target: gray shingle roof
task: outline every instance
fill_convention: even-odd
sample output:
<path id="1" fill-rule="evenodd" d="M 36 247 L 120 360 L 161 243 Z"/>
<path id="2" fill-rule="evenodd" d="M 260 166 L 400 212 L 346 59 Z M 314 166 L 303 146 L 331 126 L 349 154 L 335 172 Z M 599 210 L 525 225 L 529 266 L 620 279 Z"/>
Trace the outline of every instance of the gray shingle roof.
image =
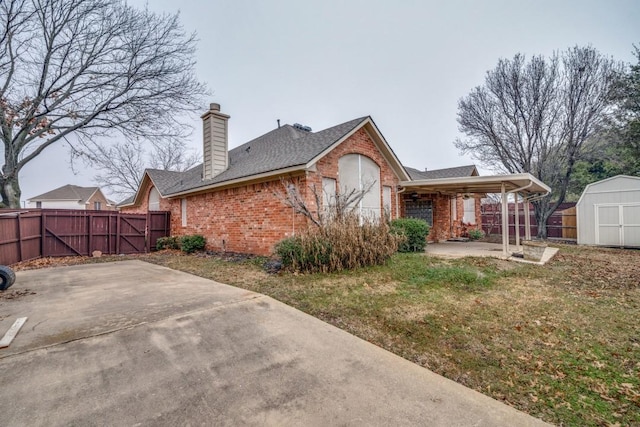
<path id="1" fill-rule="evenodd" d="M 169 190 L 183 179 L 186 172 L 169 171 L 165 170 L 155 169 L 147 169 L 146 171 L 149 175 L 160 194 L 164 195 L 168 194 Z"/>
<path id="2" fill-rule="evenodd" d="M 134 194 L 121 201 L 117 203 L 117 206 L 128 205 L 132 204 L 135 200 L 135 196 L 137 196 Z"/>
<path id="3" fill-rule="evenodd" d="M 84 187 L 68 184 L 29 199 L 31 201 L 54 200 L 76 200 L 80 203 L 85 203 L 93 193 L 100 189 L 97 187 Z"/>
<path id="4" fill-rule="evenodd" d="M 434 179 L 451 178 L 473 176 L 478 174 L 475 165 L 467 165 L 456 167 L 424 171 L 421 171 L 415 168 L 405 167 L 412 180 Z"/>
<path id="5" fill-rule="evenodd" d="M 202 180 L 202 164 L 195 167 L 183 173 L 153 170 L 150 177 L 163 195 L 178 193 L 228 181 L 244 178 L 306 164 L 358 126 L 369 117 L 361 117 L 318 132 L 309 132 L 286 125 L 274 130 L 229 151 L 229 168 L 211 179 Z"/>

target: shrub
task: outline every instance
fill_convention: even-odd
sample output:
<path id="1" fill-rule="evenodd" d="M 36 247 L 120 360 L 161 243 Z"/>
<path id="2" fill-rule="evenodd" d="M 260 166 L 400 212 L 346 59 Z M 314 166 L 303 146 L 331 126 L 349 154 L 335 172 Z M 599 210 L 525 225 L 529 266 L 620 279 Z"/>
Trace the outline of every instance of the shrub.
<path id="1" fill-rule="evenodd" d="M 293 266 L 296 260 L 301 260 L 303 251 L 302 243 L 300 237 L 289 237 L 277 243 L 275 247 L 275 251 L 276 255 L 280 258 L 282 262 L 285 267 L 289 267 Z"/>
<path id="2" fill-rule="evenodd" d="M 158 238 L 156 242 L 156 246 L 155 246 L 157 250 L 170 249 L 180 249 L 178 239 L 176 236 L 167 236 L 169 237 L 164 237 Z"/>
<path id="3" fill-rule="evenodd" d="M 350 213 L 332 220 L 321 227 L 297 236 L 285 239 L 276 246 L 275 252 L 281 259 L 284 266 L 297 271 L 310 272 L 329 272 L 385 263 L 397 249 L 399 237 L 389 232 L 389 226 L 382 221 L 371 222 L 367 221 L 361 224 L 357 215 Z"/>
<path id="4" fill-rule="evenodd" d="M 471 240 L 477 240 L 483 237 L 484 237 L 484 232 L 480 229 L 472 229 L 468 231 L 468 235 Z"/>
<path id="5" fill-rule="evenodd" d="M 180 238 L 180 247 L 183 252 L 187 253 L 191 253 L 202 250 L 205 248 L 206 241 L 203 235 L 185 235 Z"/>
<path id="6" fill-rule="evenodd" d="M 424 251 L 426 244 L 426 238 L 430 230 L 429 226 L 426 221 L 420 219 L 410 218 L 399 218 L 391 222 L 391 228 L 392 232 L 405 238 L 400 243 L 398 249 L 399 252 L 420 252 Z"/>

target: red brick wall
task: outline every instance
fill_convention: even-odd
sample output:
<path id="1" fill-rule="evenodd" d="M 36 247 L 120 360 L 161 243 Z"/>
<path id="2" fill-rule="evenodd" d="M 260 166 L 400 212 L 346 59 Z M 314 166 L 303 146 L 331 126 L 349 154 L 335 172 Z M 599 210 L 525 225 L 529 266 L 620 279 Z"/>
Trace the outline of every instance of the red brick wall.
<path id="1" fill-rule="evenodd" d="M 161 210 L 171 210 L 171 234 L 178 236 L 192 234 L 202 234 L 207 240 L 207 249 L 211 250 L 270 255 L 278 241 L 313 226 L 303 215 L 294 213 L 292 208 L 288 207 L 273 193 L 278 192 L 283 193 L 284 188 L 280 176 L 274 180 L 218 190 L 186 197 L 187 203 L 187 225 L 182 227 L 182 216 L 181 199 L 160 199 Z M 315 171 L 309 171 L 304 175 L 286 178 L 296 182 L 297 187 L 305 197 L 308 206 L 312 206 L 316 209 L 314 197 L 308 186 L 315 186 L 318 192 L 322 192 L 322 177 L 336 178 L 339 186 L 338 159 L 345 154 L 357 153 L 365 155 L 377 163 L 381 170 L 381 204 L 382 202 L 382 186 L 392 186 L 392 216 L 395 218 L 397 185 L 399 181 L 364 129 L 360 129 L 318 162 Z M 123 209 L 129 212 L 147 212 L 150 184 L 143 183 L 142 205 Z"/>
<path id="2" fill-rule="evenodd" d="M 187 225 L 182 227 L 181 199 L 171 199 L 171 235 L 202 234 L 207 240 L 207 249 L 212 250 L 269 255 L 277 242 L 307 227 L 307 222 L 304 216 L 294 213 L 292 208 L 286 206 L 274 193 L 283 191 L 282 182 L 278 179 L 272 181 L 219 190 L 187 197 Z M 301 180 L 300 189 L 304 187 L 304 180 Z"/>
<path id="3" fill-rule="evenodd" d="M 455 200 L 456 206 L 456 218 L 452 221 L 451 219 L 452 215 L 451 208 L 452 204 L 451 197 L 447 195 L 429 194 L 419 194 L 419 200 L 431 200 L 433 204 L 433 225 L 427 239 L 432 242 L 442 241 L 452 238 L 461 237 L 465 230 L 476 228 L 480 228 L 479 221 L 480 217 L 480 198 L 477 197 L 475 206 L 477 227 L 469 227 L 463 226 L 464 210 L 464 200 L 462 196 L 457 196 Z M 405 192 L 401 200 L 410 200 L 410 192 Z M 402 216 L 406 213 L 402 204 L 401 208 Z"/>

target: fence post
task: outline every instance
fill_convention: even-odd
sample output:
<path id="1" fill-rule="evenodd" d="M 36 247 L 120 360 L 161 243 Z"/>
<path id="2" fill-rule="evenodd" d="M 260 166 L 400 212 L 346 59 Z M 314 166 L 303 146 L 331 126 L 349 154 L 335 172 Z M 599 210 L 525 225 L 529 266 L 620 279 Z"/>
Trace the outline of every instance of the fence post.
<path id="1" fill-rule="evenodd" d="M 123 216 L 119 215 L 117 216 L 116 227 L 116 255 L 121 253 L 120 252 L 120 233 L 122 217 Z"/>
<path id="2" fill-rule="evenodd" d="M 41 244 L 41 256 L 44 257 L 46 256 L 45 250 L 46 244 L 45 246 L 46 234 L 46 213 L 45 211 L 41 211 L 41 240 L 40 238 Z"/>
<path id="3" fill-rule="evenodd" d="M 17 220 L 17 233 L 19 257 L 19 261 L 22 261 L 24 258 L 22 241 L 21 224 L 21 216 L 19 210 L 16 214 Z"/>
<path id="4" fill-rule="evenodd" d="M 151 233 L 151 212 L 147 209 L 145 228 L 145 249 L 146 253 L 150 253 Z"/>
<path id="5" fill-rule="evenodd" d="M 91 256 L 93 251 L 92 252 L 93 236 L 93 228 L 92 217 L 93 217 L 92 213 L 89 213 L 87 219 L 88 217 L 88 225 L 87 223 L 88 229 L 88 256 Z"/>

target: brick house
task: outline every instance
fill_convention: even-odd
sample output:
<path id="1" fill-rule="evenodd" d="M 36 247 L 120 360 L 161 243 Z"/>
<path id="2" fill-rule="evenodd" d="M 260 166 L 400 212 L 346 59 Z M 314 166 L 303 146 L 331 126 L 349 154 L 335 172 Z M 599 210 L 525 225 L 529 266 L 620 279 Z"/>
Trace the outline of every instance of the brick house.
<path id="1" fill-rule="evenodd" d="M 27 200 L 27 208 L 66 209 L 93 210 L 116 210 L 116 204 L 107 199 L 99 187 L 84 187 L 68 184 L 37 196 L 31 198 Z"/>
<path id="2" fill-rule="evenodd" d="M 310 226 L 306 217 L 296 213 L 277 196 L 293 183 L 311 209 L 320 209 L 313 194 L 322 194 L 320 205 L 331 203 L 327 195 L 370 186 L 370 190 L 355 208 L 362 215 L 377 218 L 383 215 L 390 219 L 406 216 L 423 218 L 433 225 L 428 240 L 436 241 L 459 237 L 479 220 L 481 189 L 471 193 L 448 187 L 445 191 L 424 183 L 473 180 L 479 177 L 475 166 L 426 171 L 421 171 L 403 166 L 369 115 L 316 132 L 303 125 L 283 125 L 232 150 L 228 150 L 228 115 L 221 113 L 219 104 L 211 104 L 210 110 L 203 115 L 203 163 L 185 172 L 175 172 L 147 169 L 136 194 L 119 205 L 121 210 L 131 212 L 145 212 L 150 209 L 171 211 L 171 235 L 202 234 L 207 238 L 207 249 L 269 255 L 278 241 Z"/>

